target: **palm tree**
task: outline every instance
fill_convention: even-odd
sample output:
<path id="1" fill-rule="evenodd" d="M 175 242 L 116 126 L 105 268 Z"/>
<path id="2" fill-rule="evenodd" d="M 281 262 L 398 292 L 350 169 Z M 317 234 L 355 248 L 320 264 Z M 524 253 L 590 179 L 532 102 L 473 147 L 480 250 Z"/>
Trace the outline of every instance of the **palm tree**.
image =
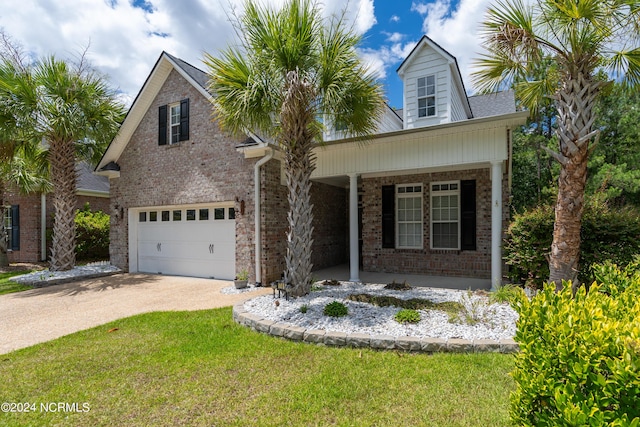
<path id="1" fill-rule="evenodd" d="M 30 64 L 17 66 L 14 61 L 4 60 L 0 66 L 0 116 L 4 118 L 0 123 L 11 124 L 0 131 L 7 132 L 8 139 L 18 143 L 43 144 L 49 165 L 49 175 L 53 190 L 54 226 L 50 269 L 54 271 L 71 269 L 75 264 L 75 231 L 74 218 L 76 203 L 76 162 L 80 159 L 95 159 L 116 133 L 124 112 L 124 106 L 117 100 L 115 91 L 110 89 L 104 78 L 91 70 L 83 59 L 73 66 L 52 56 Z"/>
<path id="2" fill-rule="evenodd" d="M 279 10 L 261 6 L 252 1 L 247 2 L 244 14 L 236 21 L 236 31 L 240 38 L 240 47 L 230 47 L 217 58 L 205 53 L 205 62 L 211 73 L 210 88 L 214 94 L 214 111 L 222 127 L 236 134 L 252 131 L 275 141 L 283 151 L 289 206 L 285 281 L 293 285 L 293 295 L 303 295 L 311 290 L 312 207 L 310 198 L 311 176 L 315 166 L 312 150 L 322 141 L 323 122 L 334 123 L 338 120 L 347 126 L 347 130 L 353 137 L 365 137 L 375 130 L 384 100 L 380 86 L 359 60 L 355 48 L 361 39 L 346 28 L 344 16 L 327 20 L 322 18 L 317 4 L 309 0 L 290 0 Z"/>
<path id="3" fill-rule="evenodd" d="M 611 80 L 619 80 L 630 86 L 636 86 L 640 80 L 640 61 L 639 28 L 640 8 L 637 3 L 619 0 L 540 0 L 531 4 L 518 0 L 498 0 L 495 7 L 489 8 L 485 21 L 482 25 L 484 45 L 488 52 L 477 61 L 478 70 L 474 74 L 476 86 L 483 91 L 492 91 L 519 80 L 514 86 L 523 104 L 534 112 L 546 96 L 554 100 L 557 112 L 558 151 L 547 150 L 561 164 L 555 213 L 555 220 L 550 259 L 550 280 L 560 290 L 563 280 L 575 280 L 579 262 L 580 233 L 588 159 L 591 149 L 598 139 L 598 130 L 594 128 L 595 113 L 594 109 L 600 90 L 607 82 L 598 78 L 598 71 L 606 70 Z M 552 57 L 556 64 L 541 80 L 526 79 L 545 57 Z"/>

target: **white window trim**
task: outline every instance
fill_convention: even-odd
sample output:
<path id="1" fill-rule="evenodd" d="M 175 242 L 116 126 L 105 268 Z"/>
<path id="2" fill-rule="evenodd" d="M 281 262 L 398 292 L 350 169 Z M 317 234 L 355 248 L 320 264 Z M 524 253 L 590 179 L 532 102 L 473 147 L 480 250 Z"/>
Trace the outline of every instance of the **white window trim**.
<path id="1" fill-rule="evenodd" d="M 395 189 L 395 233 L 396 249 L 424 249 L 424 184 L 420 183 L 411 183 L 409 184 L 396 184 Z M 419 223 L 421 232 L 420 231 L 419 245 L 413 246 L 404 246 L 400 245 L 400 241 L 399 230 L 400 226 L 399 213 L 399 199 L 404 198 L 415 197 L 420 196 L 420 219 Z M 420 186 L 421 190 L 418 194 L 414 192 L 408 193 L 400 193 L 399 189 L 402 188 L 415 187 Z M 403 221 L 406 223 L 418 223 L 415 221 Z"/>
<path id="2" fill-rule="evenodd" d="M 430 249 L 435 250 L 446 250 L 459 251 L 461 246 L 461 211 L 460 188 L 460 180 L 444 181 L 432 182 L 429 184 L 430 200 Z M 433 208 L 433 200 L 434 196 L 452 195 L 455 194 L 458 198 L 458 204 L 457 208 L 458 212 L 457 217 L 457 247 L 434 247 L 433 226 L 436 223 L 448 223 L 455 222 L 450 220 L 446 221 L 434 221 Z M 457 184 L 457 190 L 447 190 L 434 192 L 433 187 L 435 185 L 442 185 L 445 184 Z"/>
<path id="3" fill-rule="evenodd" d="M 176 102 L 178 103 L 169 104 L 168 124 L 169 132 L 169 145 L 174 145 L 180 143 L 180 126 L 181 102 Z M 177 132 L 177 138 L 174 142 L 173 135 L 173 127 L 177 127 L 178 131 Z M 177 122 L 173 122 L 174 117 L 173 110 L 177 108 Z"/>
<path id="4" fill-rule="evenodd" d="M 426 119 L 436 117 L 438 113 L 437 108 L 437 78 L 436 74 L 431 74 L 423 76 L 416 78 L 416 93 L 417 115 L 418 119 Z M 427 100 L 429 98 L 433 98 L 434 102 L 433 109 L 434 107 L 434 114 L 430 115 L 428 114 L 429 106 L 425 106 L 427 115 L 423 116 L 420 116 L 420 108 L 419 104 L 421 99 Z M 432 76 L 434 80 L 433 89 L 434 87 L 434 92 L 432 95 L 428 95 L 426 92 L 428 85 L 426 85 L 427 79 Z M 425 79 L 425 95 L 420 97 L 419 93 L 419 88 L 418 81 L 423 78 Z"/>
<path id="5" fill-rule="evenodd" d="M 12 252 L 12 240 L 11 242 L 12 236 L 13 225 L 12 206 L 8 205 L 4 207 L 4 218 L 3 218 L 5 230 L 5 235 L 7 247 L 7 252 Z"/>

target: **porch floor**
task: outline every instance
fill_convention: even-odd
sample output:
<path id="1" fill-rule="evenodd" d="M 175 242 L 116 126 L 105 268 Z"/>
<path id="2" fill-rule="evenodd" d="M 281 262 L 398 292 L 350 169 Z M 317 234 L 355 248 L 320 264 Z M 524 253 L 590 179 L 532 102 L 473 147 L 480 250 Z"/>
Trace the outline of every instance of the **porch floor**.
<path id="1" fill-rule="evenodd" d="M 413 286 L 442 288 L 466 290 L 491 289 L 491 279 L 486 279 L 425 275 L 411 274 L 368 272 L 360 270 L 359 275 L 361 282 L 375 284 L 384 284 L 391 283 L 394 279 L 397 283 L 405 281 Z M 333 279 L 341 281 L 348 281 L 350 277 L 349 264 L 340 265 L 313 271 L 312 274 L 315 280 L 328 280 Z"/>

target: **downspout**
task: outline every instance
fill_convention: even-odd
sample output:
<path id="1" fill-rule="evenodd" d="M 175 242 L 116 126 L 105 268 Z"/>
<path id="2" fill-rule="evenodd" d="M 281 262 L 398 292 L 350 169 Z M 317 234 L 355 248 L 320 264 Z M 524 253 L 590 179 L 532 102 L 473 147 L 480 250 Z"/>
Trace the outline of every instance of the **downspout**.
<path id="1" fill-rule="evenodd" d="M 254 212 L 255 230 L 255 279 L 256 285 L 262 285 L 261 264 L 261 248 L 262 244 L 261 239 L 261 217 L 260 180 L 260 167 L 273 158 L 273 150 L 269 150 L 265 156 L 256 162 L 254 166 L 254 198 L 255 208 Z"/>
<path id="2" fill-rule="evenodd" d="M 46 194 L 41 192 L 41 219 L 40 217 L 41 225 L 41 237 L 40 235 L 41 243 L 41 261 L 46 261 L 47 257 L 47 253 L 46 230 Z"/>

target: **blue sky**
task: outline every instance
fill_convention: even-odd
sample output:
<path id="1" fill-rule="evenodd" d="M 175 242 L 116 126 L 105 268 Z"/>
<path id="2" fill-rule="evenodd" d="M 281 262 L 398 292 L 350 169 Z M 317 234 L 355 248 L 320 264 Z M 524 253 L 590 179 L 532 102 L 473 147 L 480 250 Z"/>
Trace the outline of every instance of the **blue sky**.
<path id="1" fill-rule="evenodd" d="M 205 51 L 214 54 L 233 41 L 233 32 L 227 15 L 232 8 L 241 11 L 243 0 L 62 0 L 20 0 L 20 7 L 4 8 L 0 11 L 0 27 L 34 56 L 54 54 L 62 58 L 74 58 L 88 46 L 88 57 L 97 69 L 109 76 L 110 82 L 121 90 L 124 102 L 131 102 L 144 82 L 160 53 L 164 50 L 202 69 L 201 60 Z M 402 107 L 401 82 L 396 74 L 396 69 L 422 36 L 426 34 L 457 58 L 468 93 L 474 93 L 469 76 L 471 64 L 482 48 L 478 45 L 477 26 L 491 0 L 349 0 L 323 0 L 321 3 L 327 16 L 347 8 L 346 16 L 353 25 L 353 29 L 364 36 L 360 54 L 383 82 L 389 102 L 393 107 Z M 261 0 L 269 3 L 282 4 L 284 0 Z"/>

